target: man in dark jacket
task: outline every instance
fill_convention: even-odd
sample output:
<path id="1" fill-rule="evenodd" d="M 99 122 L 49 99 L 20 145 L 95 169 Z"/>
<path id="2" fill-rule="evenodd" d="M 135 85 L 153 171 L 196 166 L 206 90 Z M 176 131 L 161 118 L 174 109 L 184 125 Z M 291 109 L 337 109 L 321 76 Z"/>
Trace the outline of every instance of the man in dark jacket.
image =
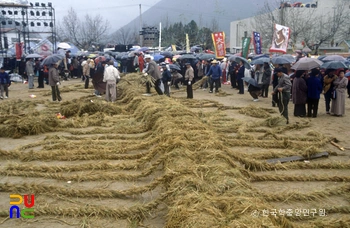
<path id="1" fill-rule="evenodd" d="M 239 91 L 238 94 L 244 94 L 244 84 L 243 79 L 245 71 L 245 68 L 242 61 L 239 64 L 239 68 L 237 74 L 237 82 Z"/>
<path id="2" fill-rule="evenodd" d="M 9 87 L 11 83 L 10 78 L 8 74 L 7 72 L 6 74 L 4 67 L 1 67 L 0 72 L 0 86 L 1 94 L 0 99 L 5 99 L 3 98 L 7 99 L 8 97 L 8 85 Z M 3 94 L 5 91 L 5 96 L 3 96 Z"/>
<path id="3" fill-rule="evenodd" d="M 229 66 L 229 72 L 231 84 L 232 89 L 233 88 L 237 88 L 237 84 L 236 77 L 237 71 L 236 73 L 237 69 L 237 63 L 235 61 L 231 61 L 230 65 Z"/>
<path id="4" fill-rule="evenodd" d="M 271 79 L 271 69 L 269 65 L 269 63 L 264 63 L 264 70 L 262 78 L 262 92 L 261 96 L 267 98 L 268 96 L 268 92 Z"/>
<path id="5" fill-rule="evenodd" d="M 162 77 L 162 81 L 164 85 L 164 94 L 168 96 L 169 98 L 170 96 L 170 88 L 169 88 L 171 83 L 172 77 L 170 72 L 167 68 L 166 63 L 162 63 L 161 65 L 163 70 Z"/>

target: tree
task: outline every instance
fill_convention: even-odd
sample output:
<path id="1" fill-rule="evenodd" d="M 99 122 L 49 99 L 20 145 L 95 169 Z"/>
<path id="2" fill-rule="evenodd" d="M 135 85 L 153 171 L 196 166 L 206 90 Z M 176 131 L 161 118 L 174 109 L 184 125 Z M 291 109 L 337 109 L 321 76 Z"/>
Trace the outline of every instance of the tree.
<path id="1" fill-rule="evenodd" d="M 343 39 L 347 36 L 346 28 L 349 28 L 348 22 L 350 18 L 349 15 L 349 7 L 345 7 L 349 4 L 345 0 L 341 0 L 332 8 L 334 12 L 324 12 L 324 14 L 315 18 L 316 26 L 314 26 L 308 31 L 303 34 L 303 40 L 314 52 L 314 54 L 318 54 L 319 47 L 323 44 L 328 43 L 334 43 L 335 39 L 338 39 L 335 41 L 339 41 Z"/>
<path id="2" fill-rule="evenodd" d="M 59 23 L 57 29 L 59 36 L 61 40 L 69 41 L 76 45 L 76 46 L 80 48 L 87 49 L 91 47 L 93 43 L 101 44 L 105 42 L 105 38 L 107 34 L 107 30 L 109 26 L 109 22 L 103 19 L 103 17 L 99 15 L 93 17 L 87 14 L 85 16 L 83 21 L 79 20 L 78 16 L 74 9 L 71 7 L 66 16 L 63 17 L 62 23 Z"/>
<path id="3" fill-rule="evenodd" d="M 116 43 L 125 45 L 129 44 L 132 36 L 132 31 L 129 29 L 125 29 L 124 27 L 122 28 L 121 28 L 112 35 L 112 38 Z"/>
<path id="4" fill-rule="evenodd" d="M 198 27 L 195 21 L 193 20 L 191 20 L 188 24 L 184 26 L 184 31 L 185 35 L 187 33 L 189 37 L 190 44 L 191 46 L 194 45 L 198 44 Z"/>
<path id="5" fill-rule="evenodd" d="M 274 27 L 273 27 L 276 22 L 275 14 L 274 13 L 274 9 L 277 8 L 278 4 L 277 2 L 273 3 L 264 2 L 264 6 L 260 9 L 252 22 L 252 26 L 255 30 L 256 31 L 260 33 L 262 40 L 262 47 L 264 48 L 268 48 L 271 44 L 271 40 L 273 36 Z"/>

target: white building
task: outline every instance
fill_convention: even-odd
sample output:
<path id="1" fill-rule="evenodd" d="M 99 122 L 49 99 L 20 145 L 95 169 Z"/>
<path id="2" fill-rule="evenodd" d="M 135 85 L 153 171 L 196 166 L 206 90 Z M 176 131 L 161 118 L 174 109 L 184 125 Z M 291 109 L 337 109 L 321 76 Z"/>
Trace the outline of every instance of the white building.
<path id="1" fill-rule="evenodd" d="M 350 14 L 350 0 L 319 0 L 306 3 L 303 3 L 303 7 L 285 7 L 277 8 L 271 13 L 276 18 L 281 18 L 281 10 L 298 10 L 300 13 L 300 15 L 305 15 L 306 19 L 311 12 L 314 16 L 329 15 L 334 15 L 336 10 L 337 3 L 340 1 L 344 1 L 345 7 L 344 9 L 349 10 L 348 15 Z M 230 51 L 233 53 L 240 52 L 242 48 L 242 38 L 246 36 L 251 37 L 253 31 L 256 31 L 256 17 L 251 17 L 245 19 L 234 21 L 230 23 Z M 335 51 L 340 51 L 343 49 L 340 47 L 331 47 Z M 262 37 L 262 39 L 269 40 L 272 42 L 272 37 Z M 283 23 L 276 21 L 275 23 L 279 23 L 283 25 Z M 299 46 L 299 49 L 301 45 L 301 42 L 298 42 Z M 269 52 L 265 48 L 264 53 Z M 274 23 L 271 22 L 271 29 Z M 320 28 L 321 29 L 328 29 L 326 28 Z M 340 42 L 344 39 L 337 41 Z M 290 49 L 291 47 L 287 48 Z M 322 48 L 319 49 L 322 50 Z"/>

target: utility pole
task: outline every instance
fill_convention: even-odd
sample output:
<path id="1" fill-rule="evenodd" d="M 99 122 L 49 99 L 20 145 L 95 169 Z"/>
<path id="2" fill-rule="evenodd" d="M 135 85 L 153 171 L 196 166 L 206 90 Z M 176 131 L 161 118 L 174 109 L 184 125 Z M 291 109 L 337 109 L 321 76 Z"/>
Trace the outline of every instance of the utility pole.
<path id="1" fill-rule="evenodd" d="M 283 25 L 284 27 L 285 23 L 284 18 L 284 13 L 285 5 L 284 0 L 281 1 L 281 5 L 280 18 L 281 18 L 280 21 L 281 25 Z"/>
<path id="2" fill-rule="evenodd" d="M 160 21 L 159 28 L 159 51 L 161 51 L 161 47 L 162 37 L 161 28 L 162 30 L 161 26 L 161 22 Z"/>
<path id="3" fill-rule="evenodd" d="M 142 48 L 143 44 L 143 40 L 142 25 L 142 17 L 141 4 L 139 4 L 139 8 L 140 14 L 139 18 L 140 18 L 139 26 L 140 36 L 140 45 Z"/>

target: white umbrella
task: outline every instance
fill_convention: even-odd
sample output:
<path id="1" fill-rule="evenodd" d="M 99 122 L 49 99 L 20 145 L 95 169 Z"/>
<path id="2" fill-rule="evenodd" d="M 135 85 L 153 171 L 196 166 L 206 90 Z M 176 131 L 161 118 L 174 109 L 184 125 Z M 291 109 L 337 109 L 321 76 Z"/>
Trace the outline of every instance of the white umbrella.
<path id="1" fill-rule="evenodd" d="M 319 67 L 323 64 L 323 62 L 314 58 L 302 58 L 292 66 L 291 69 L 298 70 L 310 70 Z"/>
<path id="2" fill-rule="evenodd" d="M 29 58 L 44 58 L 40 55 L 35 53 L 31 54 L 30 54 L 26 56 L 27 60 Z"/>
<path id="3" fill-rule="evenodd" d="M 70 49 L 71 47 L 68 43 L 62 42 L 60 43 L 59 43 L 57 47 L 59 48 L 66 49 Z"/>
<path id="4" fill-rule="evenodd" d="M 322 61 L 344 61 L 347 60 L 343 57 L 339 55 L 329 55 L 322 59 Z"/>

